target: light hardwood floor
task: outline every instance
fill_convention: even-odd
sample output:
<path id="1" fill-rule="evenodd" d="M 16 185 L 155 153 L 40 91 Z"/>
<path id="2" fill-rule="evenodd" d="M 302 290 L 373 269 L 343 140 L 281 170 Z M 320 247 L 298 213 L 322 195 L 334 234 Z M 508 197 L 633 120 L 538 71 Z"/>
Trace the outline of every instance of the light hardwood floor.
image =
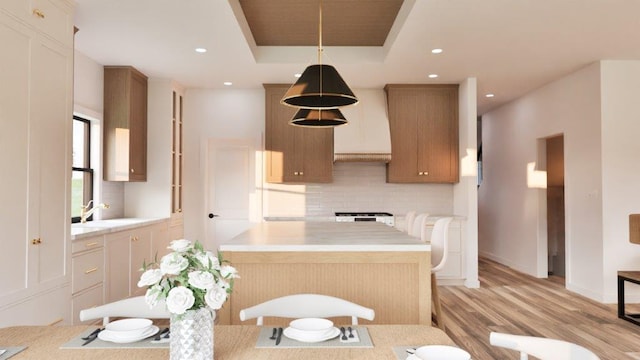
<path id="1" fill-rule="evenodd" d="M 617 318 L 616 305 L 604 305 L 566 290 L 562 278 L 538 279 L 518 272 L 486 259 L 479 259 L 479 275 L 481 286 L 478 290 L 454 286 L 440 286 L 439 290 L 443 307 L 448 335 L 461 347 L 470 352 L 474 360 L 519 359 L 518 354 L 514 351 L 494 347 L 489 344 L 489 335 L 491 331 L 546 337 L 564 340 L 579 344 L 593 351 L 604 360 L 621 360 L 640 359 L 640 327 Z"/>

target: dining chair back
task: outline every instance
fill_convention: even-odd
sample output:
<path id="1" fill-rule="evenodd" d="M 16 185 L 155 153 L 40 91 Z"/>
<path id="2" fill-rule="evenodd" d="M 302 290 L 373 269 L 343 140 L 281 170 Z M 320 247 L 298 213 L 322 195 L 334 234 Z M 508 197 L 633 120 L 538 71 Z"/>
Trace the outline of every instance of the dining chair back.
<path id="1" fill-rule="evenodd" d="M 435 221 L 430 240 L 431 248 L 431 254 L 432 272 L 439 272 L 445 265 L 447 260 L 448 246 L 448 236 L 450 223 L 454 219 L 451 217 L 443 217 Z"/>
<path id="2" fill-rule="evenodd" d="M 257 318 L 257 325 L 263 325 L 263 317 L 301 318 L 316 317 L 321 318 L 347 316 L 352 317 L 352 325 L 358 325 L 358 318 L 362 318 L 368 320 L 373 320 L 375 316 L 374 310 L 340 298 L 325 295 L 315 294 L 295 294 L 276 298 L 245 309 L 241 310 L 239 315 L 241 321 Z"/>
<path id="3" fill-rule="evenodd" d="M 520 352 L 520 360 L 527 360 L 529 355 L 533 356 L 542 360 L 600 360 L 599 357 L 589 350 L 579 345 L 561 340 L 530 336 L 526 336 L 492 332 L 490 334 L 490 344 L 494 346 L 515 350 Z"/>
<path id="4" fill-rule="evenodd" d="M 416 216 L 416 212 L 414 211 L 409 211 L 405 216 L 405 231 L 409 234 L 411 233 L 414 220 Z"/>
<path id="5" fill-rule="evenodd" d="M 416 215 L 413 221 L 411 229 L 408 233 L 409 235 L 414 236 L 419 238 L 426 242 L 425 236 L 426 238 L 426 222 L 429 215 L 428 213 L 421 213 Z"/>
<path id="6" fill-rule="evenodd" d="M 155 319 L 168 319 L 170 315 L 163 300 L 160 300 L 157 305 L 152 308 L 146 303 L 144 296 L 138 296 L 125 299 L 80 311 L 79 316 L 80 320 L 84 321 L 101 318 L 103 319 L 103 325 L 109 324 L 109 318 L 114 317 L 136 317 Z"/>
<path id="7" fill-rule="evenodd" d="M 431 284 L 433 308 L 435 315 L 435 319 L 438 327 L 444 331 L 446 330 L 437 284 L 436 273 L 441 270 L 445 266 L 447 259 L 449 226 L 453 218 L 451 217 L 444 217 L 436 220 L 432 232 L 430 239 L 431 251 Z M 423 234 L 423 240 L 425 240 Z"/>

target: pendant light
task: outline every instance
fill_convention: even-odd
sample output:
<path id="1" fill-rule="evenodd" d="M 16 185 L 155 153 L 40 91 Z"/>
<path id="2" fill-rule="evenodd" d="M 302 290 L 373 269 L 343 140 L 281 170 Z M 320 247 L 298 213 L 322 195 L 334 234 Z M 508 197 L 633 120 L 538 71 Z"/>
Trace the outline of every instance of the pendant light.
<path id="1" fill-rule="evenodd" d="M 322 3 L 320 0 L 319 9 L 319 34 L 318 57 L 318 64 L 308 66 L 294 85 L 292 85 L 286 93 L 281 101 L 283 104 L 295 107 L 311 109 L 335 109 L 341 106 L 352 105 L 359 101 L 335 68 L 330 65 L 322 64 Z"/>
<path id="2" fill-rule="evenodd" d="M 311 109 L 301 108 L 294 116 L 290 123 L 292 125 L 306 127 L 333 127 L 345 124 L 348 122 L 339 109 Z"/>

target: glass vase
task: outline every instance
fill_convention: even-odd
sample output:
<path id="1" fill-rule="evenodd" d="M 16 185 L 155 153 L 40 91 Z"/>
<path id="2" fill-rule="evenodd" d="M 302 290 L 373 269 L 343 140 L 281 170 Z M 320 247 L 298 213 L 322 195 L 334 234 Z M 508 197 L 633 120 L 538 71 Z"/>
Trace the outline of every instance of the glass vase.
<path id="1" fill-rule="evenodd" d="M 170 323 L 170 360 L 212 360 L 214 357 L 214 325 L 215 313 L 211 310 L 207 308 L 203 308 L 196 310 L 188 310 L 182 315 L 171 314 Z"/>

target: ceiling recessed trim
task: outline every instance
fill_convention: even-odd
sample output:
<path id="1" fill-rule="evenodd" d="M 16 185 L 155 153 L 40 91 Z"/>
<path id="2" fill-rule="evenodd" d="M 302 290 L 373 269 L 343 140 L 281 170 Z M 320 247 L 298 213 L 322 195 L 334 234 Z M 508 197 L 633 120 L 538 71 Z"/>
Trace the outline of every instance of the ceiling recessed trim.
<path id="1" fill-rule="evenodd" d="M 362 62 L 364 58 L 368 63 L 383 63 L 414 5 L 417 0 L 323 0 L 323 43 L 324 53 L 330 62 L 337 62 L 353 63 Z M 312 64 L 317 57 L 316 52 L 318 24 L 317 16 L 318 6 L 318 0 L 228 0 L 237 22 L 247 42 L 256 63 L 295 63 Z M 357 46 L 334 46 L 327 42 L 326 30 L 329 26 L 326 19 L 330 17 L 326 12 L 326 4 L 338 5 L 338 10 L 345 4 L 356 6 L 381 3 L 383 8 L 387 2 L 396 4 L 397 9 L 393 14 L 394 18 L 391 26 L 386 29 L 385 37 L 380 45 L 372 46 L 361 45 Z M 301 2 L 305 7 L 310 7 L 311 15 L 306 16 L 308 26 L 313 29 L 313 39 L 308 46 L 300 45 L 294 46 L 286 45 L 278 46 L 272 45 L 262 46 L 257 42 L 243 9 L 249 3 L 272 8 L 292 3 L 294 7 L 298 7 Z M 282 15 L 276 19 L 282 21 Z"/>

